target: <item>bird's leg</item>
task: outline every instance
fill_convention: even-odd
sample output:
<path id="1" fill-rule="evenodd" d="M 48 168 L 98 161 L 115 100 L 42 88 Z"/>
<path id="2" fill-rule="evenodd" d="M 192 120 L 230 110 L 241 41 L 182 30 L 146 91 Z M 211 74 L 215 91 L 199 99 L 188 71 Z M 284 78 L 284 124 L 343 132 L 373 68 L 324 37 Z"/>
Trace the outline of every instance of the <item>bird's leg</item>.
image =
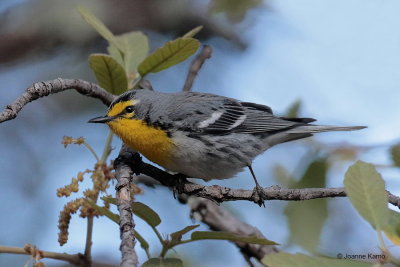
<path id="1" fill-rule="evenodd" d="M 266 207 L 265 206 L 264 202 L 265 196 L 263 189 L 259 184 L 257 180 L 254 172 L 251 165 L 248 166 L 248 167 L 254 180 L 256 185 L 253 191 L 253 194 L 255 202 L 261 207 L 262 206 Z"/>

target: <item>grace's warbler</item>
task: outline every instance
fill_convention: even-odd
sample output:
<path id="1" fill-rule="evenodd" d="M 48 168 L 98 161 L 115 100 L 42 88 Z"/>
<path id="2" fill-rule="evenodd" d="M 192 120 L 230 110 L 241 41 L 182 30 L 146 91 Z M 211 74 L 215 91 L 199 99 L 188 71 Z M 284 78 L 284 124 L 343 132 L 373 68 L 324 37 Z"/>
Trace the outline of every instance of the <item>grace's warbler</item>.
<path id="1" fill-rule="evenodd" d="M 212 94 L 192 92 L 164 93 L 143 89 L 129 91 L 121 95 L 113 101 L 108 110 L 107 115 L 95 118 L 89 121 L 93 123 L 106 123 L 116 135 L 120 137 L 126 145 L 139 152 L 152 161 L 171 171 L 178 172 L 188 177 L 199 178 L 206 180 L 230 178 L 248 166 L 255 180 L 251 166 L 252 162 L 255 157 L 274 145 L 311 136 L 315 133 L 330 131 L 350 131 L 365 128 L 364 126 L 352 126 L 348 127 L 334 126 L 325 126 L 310 124 L 315 119 L 307 118 L 288 118 L 276 116 L 268 106 L 238 100 Z"/>

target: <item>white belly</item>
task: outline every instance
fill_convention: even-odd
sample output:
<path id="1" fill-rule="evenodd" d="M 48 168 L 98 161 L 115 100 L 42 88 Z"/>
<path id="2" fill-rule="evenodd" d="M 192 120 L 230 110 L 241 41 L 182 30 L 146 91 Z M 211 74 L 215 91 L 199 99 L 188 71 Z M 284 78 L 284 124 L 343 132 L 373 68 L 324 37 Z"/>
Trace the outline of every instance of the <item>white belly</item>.
<path id="1" fill-rule="evenodd" d="M 205 180 L 216 179 L 225 179 L 233 177 L 244 168 L 250 165 L 253 159 L 262 152 L 267 149 L 259 144 L 260 140 L 248 134 L 236 134 L 216 136 L 201 136 L 194 138 L 189 137 L 181 133 L 174 133 L 172 137 L 175 145 L 173 157 L 165 167 L 169 170 L 181 173 L 194 178 L 200 178 Z"/>

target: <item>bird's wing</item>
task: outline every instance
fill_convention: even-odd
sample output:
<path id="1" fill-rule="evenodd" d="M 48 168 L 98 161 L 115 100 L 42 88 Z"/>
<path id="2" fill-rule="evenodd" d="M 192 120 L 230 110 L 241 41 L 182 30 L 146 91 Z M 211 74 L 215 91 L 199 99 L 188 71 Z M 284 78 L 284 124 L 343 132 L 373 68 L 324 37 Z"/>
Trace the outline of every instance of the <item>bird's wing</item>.
<path id="1" fill-rule="evenodd" d="M 221 134 L 229 132 L 241 124 L 246 117 L 245 110 L 241 104 L 236 100 L 216 95 L 190 92 L 182 94 L 176 94 L 174 97 L 174 105 L 171 102 L 165 113 L 168 113 L 169 121 L 174 124 L 175 128 L 197 133 L 217 133 Z"/>
<path id="2" fill-rule="evenodd" d="M 218 134 L 225 134 L 230 132 L 243 133 L 258 133 L 275 132 L 301 125 L 313 120 L 310 119 L 287 119 L 274 116 L 271 109 L 267 106 L 246 102 L 241 102 L 234 99 L 208 94 L 194 93 L 182 95 L 181 98 L 169 113 L 171 121 L 173 121 L 177 127 L 183 130 L 187 129 L 193 132 L 199 133 Z"/>
<path id="3" fill-rule="evenodd" d="M 197 126 L 202 132 L 207 133 L 224 133 L 232 131 L 239 126 L 246 120 L 246 116 L 244 108 L 240 104 L 239 102 L 230 99 L 226 99 L 218 106 L 217 110 L 212 113 L 211 112 L 211 116 L 204 120 L 198 122 Z"/>
<path id="4" fill-rule="evenodd" d="M 274 116 L 270 108 L 266 106 L 261 105 L 247 102 L 241 102 L 241 103 L 245 110 L 246 118 L 242 124 L 235 129 L 236 132 L 247 133 L 273 133 L 292 128 L 309 123 L 316 120 L 309 118 L 287 118 Z"/>

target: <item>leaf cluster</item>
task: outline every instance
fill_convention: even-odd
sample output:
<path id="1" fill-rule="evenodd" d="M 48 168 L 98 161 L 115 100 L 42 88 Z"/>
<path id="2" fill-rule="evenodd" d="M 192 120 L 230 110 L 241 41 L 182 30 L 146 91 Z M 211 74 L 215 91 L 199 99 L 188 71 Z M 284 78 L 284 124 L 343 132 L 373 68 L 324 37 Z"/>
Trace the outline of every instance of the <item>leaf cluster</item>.
<path id="1" fill-rule="evenodd" d="M 388 208 L 388 194 L 385 188 L 385 183 L 380 174 L 372 164 L 361 161 L 358 161 L 349 167 L 345 175 L 344 184 L 347 195 L 351 203 L 356 210 L 375 230 L 377 234 L 380 248 L 384 259 L 374 263 L 370 263 L 345 259 L 334 258 L 318 256 L 309 256 L 302 254 L 290 254 L 281 252 L 276 254 L 266 256 L 262 262 L 270 267 L 289 266 L 377 266 L 389 262 L 397 266 L 400 265 L 400 260 L 394 257 L 386 246 L 383 239 L 383 233 L 396 245 L 400 245 L 400 213 Z M 278 174 L 285 178 L 286 174 L 280 169 Z M 311 164 L 305 175 L 313 168 Z M 302 230 L 306 229 L 303 224 Z"/>
<path id="2" fill-rule="evenodd" d="M 143 203 L 139 202 L 134 202 L 131 206 L 132 213 L 148 224 L 157 237 L 162 247 L 162 248 L 157 257 L 153 257 L 150 252 L 150 246 L 143 236 L 135 230 L 134 234 L 139 242 L 141 247 L 146 253 L 148 260 L 142 266 L 183 266 L 182 260 L 175 258 L 166 258 L 168 252 L 176 246 L 200 240 L 226 240 L 230 241 L 264 245 L 276 245 L 278 244 L 267 239 L 254 236 L 242 236 L 228 232 L 214 231 L 192 231 L 200 225 L 191 225 L 187 226 L 182 229 L 169 234 L 168 233 L 164 239 L 157 227 L 161 224 L 161 219 L 155 211 Z M 88 199 L 89 204 L 98 212 L 118 224 L 119 222 L 119 215 L 112 212 L 107 208 L 99 206 L 95 203 L 89 200 Z M 116 199 L 109 197 L 102 197 L 101 199 L 107 204 L 111 204 L 116 205 Z M 187 233 L 192 232 L 189 238 L 183 238 Z"/>
<path id="3" fill-rule="evenodd" d="M 200 45 L 199 41 L 192 37 L 203 28 L 200 26 L 195 28 L 184 35 L 184 36 L 168 42 L 163 46 L 155 50 L 153 53 L 149 54 L 149 42 L 147 36 L 139 31 L 135 31 L 116 36 L 98 19 L 94 15 L 84 8 L 78 8 L 81 15 L 102 37 L 108 41 L 108 54 L 93 54 L 89 56 L 89 64 L 95 75 L 100 86 L 109 92 L 115 95 L 119 95 L 129 90 L 136 88 L 140 82 L 147 74 L 159 72 L 182 62 L 195 53 L 198 49 Z"/>

